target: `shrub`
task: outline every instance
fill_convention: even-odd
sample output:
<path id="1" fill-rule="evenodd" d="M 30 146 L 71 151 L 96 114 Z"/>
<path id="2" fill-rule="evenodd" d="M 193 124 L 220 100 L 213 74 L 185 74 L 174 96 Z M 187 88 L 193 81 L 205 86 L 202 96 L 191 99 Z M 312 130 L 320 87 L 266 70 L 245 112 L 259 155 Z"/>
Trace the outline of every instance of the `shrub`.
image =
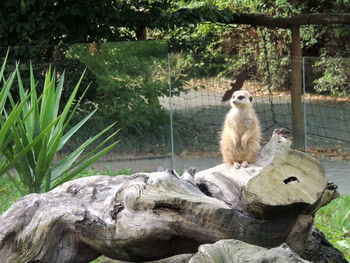
<path id="1" fill-rule="evenodd" d="M 99 52 L 90 54 L 88 44 L 75 44 L 70 47 L 67 54 L 67 58 L 78 60 L 86 65 L 91 72 L 95 75 L 97 84 L 98 85 L 96 95 L 91 101 L 97 104 L 100 110 L 98 114 L 105 120 L 118 120 L 121 131 L 124 135 L 136 135 L 145 134 L 157 131 L 158 127 L 168 123 L 168 116 L 160 104 L 159 97 L 168 96 L 169 92 L 167 66 L 167 43 L 156 41 L 143 42 L 106 43 L 101 43 Z"/>
<path id="2" fill-rule="evenodd" d="M 325 57 L 321 57 L 318 61 L 314 63 L 313 68 L 316 73 L 321 73 L 322 76 L 314 80 L 314 89 L 319 93 L 328 94 L 338 96 L 350 96 L 350 78 L 348 72 L 350 65 L 350 60 L 347 58 L 343 58 L 335 57 L 337 58 Z"/>

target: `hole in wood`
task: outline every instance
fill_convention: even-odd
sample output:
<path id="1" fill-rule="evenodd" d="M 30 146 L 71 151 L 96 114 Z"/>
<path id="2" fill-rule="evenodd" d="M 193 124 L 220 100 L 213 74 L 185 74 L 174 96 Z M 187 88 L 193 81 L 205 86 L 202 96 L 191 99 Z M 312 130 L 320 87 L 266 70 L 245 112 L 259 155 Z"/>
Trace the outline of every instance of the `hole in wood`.
<path id="1" fill-rule="evenodd" d="M 291 176 L 292 177 L 288 177 L 288 178 L 283 180 L 285 184 L 295 183 L 299 183 L 300 182 L 297 177 Z"/>
<path id="2" fill-rule="evenodd" d="M 122 204 L 118 203 L 116 204 L 115 204 L 113 208 L 110 212 L 110 214 L 112 218 L 113 219 L 115 220 L 119 212 L 121 212 L 124 208 L 124 206 Z"/>
<path id="3" fill-rule="evenodd" d="M 198 184 L 197 186 L 199 187 L 200 191 L 204 193 L 206 195 L 210 197 L 212 197 L 212 193 L 209 191 L 208 187 L 204 184 Z"/>

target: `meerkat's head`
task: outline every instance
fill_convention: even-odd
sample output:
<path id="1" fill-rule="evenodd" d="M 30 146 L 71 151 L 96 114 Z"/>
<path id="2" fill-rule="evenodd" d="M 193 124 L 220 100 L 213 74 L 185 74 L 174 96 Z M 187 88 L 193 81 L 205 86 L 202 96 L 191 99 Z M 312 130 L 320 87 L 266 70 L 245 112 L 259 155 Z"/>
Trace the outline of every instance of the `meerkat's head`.
<path id="1" fill-rule="evenodd" d="M 234 92 L 230 100 L 230 103 L 231 107 L 246 107 L 251 105 L 252 103 L 253 97 L 248 91 L 244 90 L 240 90 Z"/>

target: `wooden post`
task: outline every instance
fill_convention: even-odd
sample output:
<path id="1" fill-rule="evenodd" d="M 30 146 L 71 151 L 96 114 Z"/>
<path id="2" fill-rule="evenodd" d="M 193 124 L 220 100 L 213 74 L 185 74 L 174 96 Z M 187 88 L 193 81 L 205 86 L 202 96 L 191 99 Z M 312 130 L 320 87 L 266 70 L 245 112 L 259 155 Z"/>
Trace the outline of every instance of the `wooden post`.
<path id="1" fill-rule="evenodd" d="M 136 34 L 137 40 L 147 40 L 147 30 L 146 26 L 142 25 L 141 25 L 137 27 Z"/>
<path id="2" fill-rule="evenodd" d="M 89 44 L 89 53 L 92 55 L 100 53 L 100 46 L 98 42 L 93 41 L 93 42 Z"/>
<path id="3" fill-rule="evenodd" d="M 294 142 L 293 143 L 293 148 L 299 148 L 304 146 L 305 139 L 304 126 L 303 112 L 301 96 L 302 96 L 302 68 L 301 61 L 302 57 L 300 35 L 300 27 L 292 24 L 291 29 L 292 40 L 291 53 L 292 60 L 291 85 L 291 95 L 292 117 L 292 129 Z"/>

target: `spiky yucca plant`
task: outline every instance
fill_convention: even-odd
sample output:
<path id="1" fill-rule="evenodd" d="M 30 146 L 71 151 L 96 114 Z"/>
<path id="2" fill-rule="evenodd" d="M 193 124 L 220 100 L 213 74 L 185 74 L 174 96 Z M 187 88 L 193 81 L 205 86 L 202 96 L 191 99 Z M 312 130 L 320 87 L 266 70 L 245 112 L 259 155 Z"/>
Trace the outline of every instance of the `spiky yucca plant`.
<path id="1" fill-rule="evenodd" d="M 4 141 L 0 149 L 0 155 L 2 159 L 0 165 L 0 176 L 8 172 L 12 168 L 16 171 L 27 192 L 45 192 L 70 179 L 79 173 L 108 152 L 119 142 L 116 141 L 105 148 L 101 148 L 115 136 L 118 131 L 115 132 L 92 150 L 80 157 L 86 148 L 112 128 L 113 124 L 109 126 L 85 142 L 79 147 L 56 164 L 54 164 L 55 155 L 95 112 L 95 110 L 66 132 L 68 126 L 79 106 L 81 99 L 76 100 L 76 95 L 84 74 L 83 74 L 61 112 L 59 112 L 61 96 L 65 77 L 63 73 L 56 87 L 55 72 L 49 68 L 46 74 L 42 95 L 37 93 L 32 67 L 30 69 L 30 88 L 27 92 L 24 87 L 17 67 L 14 73 L 6 80 L 1 92 L 0 104 L 2 112 L 0 123 L 0 141 Z M 16 104 L 8 90 L 16 74 L 17 78 L 20 100 Z M 4 108 L 7 97 L 13 111 L 8 114 Z M 0 73 L 3 73 L 3 66 Z"/>

